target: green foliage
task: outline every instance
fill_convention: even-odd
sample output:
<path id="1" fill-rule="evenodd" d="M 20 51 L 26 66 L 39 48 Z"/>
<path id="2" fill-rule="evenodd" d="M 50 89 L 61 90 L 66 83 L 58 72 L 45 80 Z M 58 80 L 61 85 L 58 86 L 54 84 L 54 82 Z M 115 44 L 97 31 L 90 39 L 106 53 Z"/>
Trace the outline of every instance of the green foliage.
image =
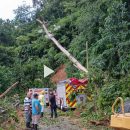
<path id="1" fill-rule="evenodd" d="M 129 39 L 128 40 L 129 30 L 129 24 L 127 20 L 128 14 L 126 7 L 125 9 L 125 4 L 124 4 L 121 2 L 116 1 L 112 3 L 112 5 L 107 9 L 108 11 L 108 15 L 105 19 L 104 27 L 99 28 L 99 29 L 101 36 L 100 41 L 99 39 L 97 44 L 96 42 L 96 47 L 94 48 L 94 52 L 97 56 L 95 59 L 93 64 L 97 64 L 97 67 L 101 68 L 103 70 L 108 70 L 112 75 L 113 76 L 120 76 L 121 71 L 123 71 L 123 69 L 121 65 L 120 67 L 121 62 L 122 62 L 120 53 L 121 49 L 119 49 L 120 47 L 121 46 L 127 43 Z M 129 52 L 127 51 L 125 52 L 129 54 Z M 130 64 L 126 62 L 125 64 Z M 128 72 L 126 71 L 125 71 L 126 73 Z M 128 61 L 128 58 L 127 59 Z"/>
<path id="2" fill-rule="evenodd" d="M 53 69 L 57 69 L 61 64 L 65 64 L 68 78 L 71 77 L 84 78 L 85 74 L 83 73 L 75 67 L 73 65 L 65 56 L 60 50 L 56 48 L 50 40 L 46 39 L 44 31 L 43 33 L 38 25 L 35 20 L 35 17 L 45 18 L 44 19 L 48 28 L 65 48 L 77 59 L 86 67 L 86 42 L 88 42 L 89 68 L 89 83 L 87 88 L 86 93 L 93 96 L 93 102 L 97 110 L 102 110 L 110 112 L 110 108 L 112 104 L 116 97 L 120 96 L 124 97 L 130 96 L 129 92 L 130 80 L 130 37 L 129 39 L 130 31 L 130 17 L 129 13 L 130 13 L 129 0 L 70 0 L 43 0 L 44 4 L 37 9 L 32 11 L 28 6 L 24 5 L 15 10 L 16 17 L 15 17 L 14 21 L 8 21 L 0 20 L 0 89 L 0 93 L 6 90 L 7 87 L 15 81 L 20 80 L 20 90 L 17 89 L 17 91 L 22 91 L 27 88 L 34 87 L 54 87 L 50 81 L 50 77 L 46 78 L 43 77 L 43 66 L 44 64 L 48 66 Z"/>
<path id="3" fill-rule="evenodd" d="M 7 47 L 9 48 L 1 46 L 0 47 L 0 65 L 2 66 L 6 65 L 4 66 L 12 66 L 14 64 L 15 60 L 15 55 L 16 55 L 14 51 L 12 50 L 15 48 L 11 47 Z"/>
<path id="4" fill-rule="evenodd" d="M 129 94 L 130 86 L 129 88 L 130 81 L 128 79 L 124 78 L 122 79 L 117 81 L 113 80 L 109 80 L 109 83 L 106 83 L 102 89 L 101 88 L 99 100 L 99 104 L 103 109 L 110 108 L 111 108 L 112 104 L 115 100 L 117 97 L 123 97 L 125 99 L 126 97 L 130 97 L 130 92 Z"/>
<path id="5" fill-rule="evenodd" d="M 14 9 L 15 17 L 15 23 L 16 21 L 17 25 L 19 25 L 23 24 L 28 23 L 32 20 L 33 16 L 33 13 L 35 12 L 31 11 L 31 7 L 24 4 L 21 6 L 19 6 L 15 11 Z"/>
<path id="6" fill-rule="evenodd" d="M 6 90 L 9 85 L 10 87 L 10 83 L 14 80 L 13 79 L 12 76 L 13 78 L 12 70 L 9 70 L 11 69 L 5 66 L 0 66 L 0 93 L 1 93 Z"/>
<path id="7" fill-rule="evenodd" d="M 12 101 L 11 100 L 12 98 L 9 100 L 7 97 L 5 98 L 4 99 L 0 101 L 0 105 L 5 111 L 5 115 L 6 113 L 5 117 L 8 118 L 6 120 L 10 117 L 15 120 L 18 121 L 18 119 L 16 111 L 14 105 L 12 104 L 16 102 Z"/>
<path id="8" fill-rule="evenodd" d="M 3 21 L 5 20 L 0 19 L 0 45 L 9 46 L 16 44 L 15 43 L 14 37 L 15 39 L 14 33 L 15 27 L 13 22 L 9 20 Z"/>
<path id="9" fill-rule="evenodd" d="M 68 98 L 69 98 L 72 103 L 76 97 L 76 93 L 72 93 Z"/>

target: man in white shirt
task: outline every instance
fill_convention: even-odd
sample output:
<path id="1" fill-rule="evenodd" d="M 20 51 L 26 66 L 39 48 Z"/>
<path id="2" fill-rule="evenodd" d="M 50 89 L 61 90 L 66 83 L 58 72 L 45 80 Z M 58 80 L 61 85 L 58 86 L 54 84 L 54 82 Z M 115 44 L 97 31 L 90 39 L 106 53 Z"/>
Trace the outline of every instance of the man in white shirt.
<path id="1" fill-rule="evenodd" d="M 31 93 L 28 92 L 27 95 L 24 100 L 24 108 L 25 118 L 26 124 L 26 128 L 31 128 L 30 124 L 31 122 L 31 112 L 32 106 Z"/>

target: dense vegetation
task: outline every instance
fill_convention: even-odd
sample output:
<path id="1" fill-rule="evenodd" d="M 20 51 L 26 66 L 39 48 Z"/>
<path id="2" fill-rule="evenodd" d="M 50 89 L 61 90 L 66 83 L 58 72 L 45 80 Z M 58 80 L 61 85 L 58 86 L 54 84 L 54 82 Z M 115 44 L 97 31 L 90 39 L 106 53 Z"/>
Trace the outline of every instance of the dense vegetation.
<path id="1" fill-rule="evenodd" d="M 8 86 L 15 82 L 19 80 L 20 84 L 16 91 L 22 91 L 30 87 L 39 87 L 43 86 L 47 87 L 51 87 L 52 85 L 49 78 L 43 78 L 43 64 L 47 65 L 53 69 L 57 69 L 61 64 L 65 64 L 68 77 L 74 77 L 81 78 L 85 75 L 72 65 L 72 64 L 66 57 L 53 43 L 46 38 L 40 27 L 36 21 L 36 18 L 40 18 L 45 20 L 48 28 L 55 36 L 63 46 L 85 66 L 86 66 L 86 42 L 88 43 L 89 59 L 89 85 L 87 89 L 87 95 L 92 94 L 94 101 L 96 98 L 96 106 L 104 110 L 108 109 L 112 104 L 115 98 L 119 96 L 126 97 L 130 97 L 130 27 L 130 11 L 129 0 L 42 0 L 40 3 L 34 0 L 35 10 L 28 6 L 24 5 L 15 10 L 16 17 L 13 21 L 7 20 L 0 20 L 0 93 L 4 92 Z"/>

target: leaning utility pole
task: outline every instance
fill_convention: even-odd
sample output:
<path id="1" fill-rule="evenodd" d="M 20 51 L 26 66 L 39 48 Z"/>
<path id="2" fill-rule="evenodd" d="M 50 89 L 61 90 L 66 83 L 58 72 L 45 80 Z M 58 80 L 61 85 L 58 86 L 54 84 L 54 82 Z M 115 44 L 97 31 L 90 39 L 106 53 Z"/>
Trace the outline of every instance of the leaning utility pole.
<path id="1" fill-rule="evenodd" d="M 45 32 L 49 40 L 50 38 L 51 42 L 52 40 L 54 44 L 67 56 L 74 65 L 75 66 L 79 69 L 83 71 L 87 74 L 88 74 L 88 70 L 76 59 L 60 44 L 56 38 L 55 40 L 55 36 L 54 38 L 53 34 L 50 33 L 47 28 L 44 21 L 42 21 L 39 19 L 36 20 L 41 24 L 41 25 Z"/>

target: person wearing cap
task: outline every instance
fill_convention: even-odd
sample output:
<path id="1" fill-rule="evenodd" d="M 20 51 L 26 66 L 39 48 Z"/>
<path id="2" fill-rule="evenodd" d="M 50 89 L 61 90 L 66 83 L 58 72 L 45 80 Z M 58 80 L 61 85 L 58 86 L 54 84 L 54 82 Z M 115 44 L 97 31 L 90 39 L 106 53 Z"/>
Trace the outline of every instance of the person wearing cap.
<path id="1" fill-rule="evenodd" d="M 37 130 L 38 128 L 37 127 L 41 114 L 41 107 L 40 103 L 38 99 L 38 94 L 36 93 L 35 92 L 34 97 L 32 101 L 32 118 L 33 130 Z"/>
<path id="2" fill-rule="evenodd" d="M 31 121 L 31 108 L 32 104 L 31 106 L 32 102 L 31 97 L 31 93 L 28 92 L 27 95 L 24 100 L 24 109 L 25 117 L 26 127 L 27 129 L 32 127 L 30 125 Z"/>
<path id="3" fill-rule="evenodd" d="M 40 93 L 38 98 L 40 102 L 42 108 L 41 109 L 41 117 L 43 117 L 44 109 L 45 99 L 44 101 L 45 97 L 44 99 L 44 93 L 46 92 L 43 91 L 41 92 Z"/>

